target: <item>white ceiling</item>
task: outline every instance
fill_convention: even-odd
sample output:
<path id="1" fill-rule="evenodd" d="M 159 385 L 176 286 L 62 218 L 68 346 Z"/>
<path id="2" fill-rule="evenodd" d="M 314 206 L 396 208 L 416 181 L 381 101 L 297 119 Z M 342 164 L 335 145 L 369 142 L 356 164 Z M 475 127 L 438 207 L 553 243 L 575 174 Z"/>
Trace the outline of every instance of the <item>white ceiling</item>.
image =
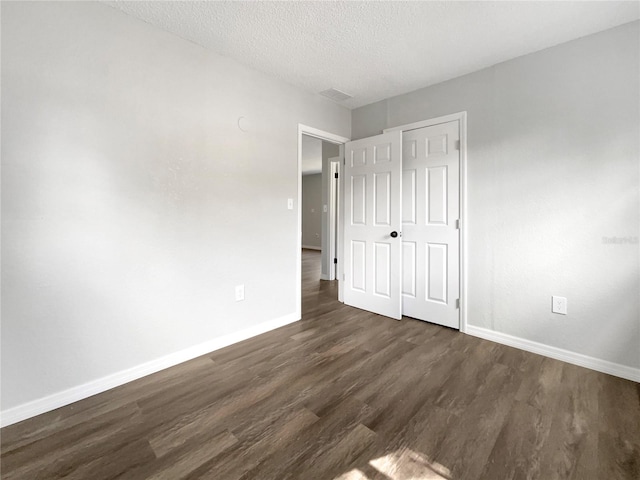
<path id="1" fill-rule="evenodd" d="M 342 103 L 351 109 L 449 79 L 640 18 L 640 1 L 573 2 L 547 1 L 522 2 L 384 1 L 245 2 L 229 1 L 194 2 L 162 1 L 108 1 L 110 5 L 151 24 L 313 93 L 335 87 L 355 97 Z"/>

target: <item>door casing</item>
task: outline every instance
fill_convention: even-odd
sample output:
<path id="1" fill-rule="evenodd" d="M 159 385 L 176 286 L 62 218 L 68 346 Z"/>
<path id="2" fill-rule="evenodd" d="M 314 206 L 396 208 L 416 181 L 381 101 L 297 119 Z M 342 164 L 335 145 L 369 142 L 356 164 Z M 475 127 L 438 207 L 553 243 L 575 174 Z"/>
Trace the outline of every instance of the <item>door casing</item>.
<path id="1" fill-rule="evenodd" d="M 338 233 L 340 226 L 341 216 L 339 210 L 339 206 L 341 201 L 340 196 L 340 192 L 338 187 L 340 179 L 342 160 L 340 156 L 329 158 L 329 166 L 328 191 L 329 195 L 328 202 L 328 212 L 326 212 L 328 221 L 329 253 L 330 266 L 327 280 L 332 281 L 338 279 L 337 266 L 333 259 L 338 257 Z M 338 174 L 338 178 L 334 177 Z"/>
<path id="2" fill-rule="evenodd" d="M 302 124 L 298 124 L 298 154 L 297 177 L 297 242 L 296 265 L 296 315 L 297 319 L 301 319 L 302 277 L 301 267 L 302 261 L 302 211 L 301 207 L 302 201 L 302 136 L 306 135 L 320 139 L 340 146 L 340 150 L 339 157 L 344 158 L 344 144 L 351 139 Z M 339 248 L 337 258 L 340 259 L 341 252 Z"/>

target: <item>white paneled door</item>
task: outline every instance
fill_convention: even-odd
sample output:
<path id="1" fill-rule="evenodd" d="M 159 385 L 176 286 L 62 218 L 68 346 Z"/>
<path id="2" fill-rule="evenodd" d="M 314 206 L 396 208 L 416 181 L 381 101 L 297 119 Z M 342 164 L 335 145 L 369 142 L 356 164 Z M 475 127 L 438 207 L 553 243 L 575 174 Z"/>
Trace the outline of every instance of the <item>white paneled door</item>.
<path id="1" fill-rule="evenodd" d="M 397 319 L 402 315 L 401 273 L 402 263 L 401 213 L 402 151 L 402 134 L 398 131 L 350 142 L 345 145 L 344 188 L 345 192 L 344 213 L 344 300 L 346 304 Z"/>
<path id="2" fill-rule="evenodd" d="M 459 330 L 460 260 L 460 139 L 459 120 L 402 132 L 398 131 L 347 143 L 345 147 L 344 302 L 350 305 L 397 319 L 404 315 Z"/>
<path id="3" fill-rule="evenodd" d="M 404 315 L 434 323 L 458 329 L 460 325 L 458 304 L 459 294 L 459 238 L 458 221 L 460 217 L 459 190 L 460 161 L 459 142 L 459 121 L 455 121 L 403 132 L 402 159 L 402 258 L 403 265 L 402 310 Z"/>

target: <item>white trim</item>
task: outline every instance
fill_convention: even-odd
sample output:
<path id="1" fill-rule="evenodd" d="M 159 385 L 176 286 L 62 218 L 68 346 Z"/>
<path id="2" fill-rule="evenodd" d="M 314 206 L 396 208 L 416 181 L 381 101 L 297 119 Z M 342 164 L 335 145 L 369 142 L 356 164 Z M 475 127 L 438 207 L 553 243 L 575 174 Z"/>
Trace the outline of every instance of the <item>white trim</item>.
<path id="1" fill-rule="evenodd" d="M 351 140 L 348 138 L 344 137 L 308 126 L 299 123 L 299 132 L 306 135 L 310 136 L 336 144 L 343 144 Z"/>
<path id="2" fill-rule="evenodd" d="M 157 372 L 250 338 L 298 321 L 300 317 L 295 314 L 290 314 L 285 316 L 259 324 L 249 328 L 213 339 L 208 341 L 113 374 L 83 384 L 0 412 L 0 426 L 4 427 L 47 412 L 70 404 Z"/>
<path id="3" fill-rule="evenodd" d="M 302 212 L 301 208 L 302 200 L 302 134 L 307 135 L 336 144 L 340 145 L 342 151 L 342 145 L 351 139 L 344 137 L 312 127 L 302 124 L 298 124 L 298 144 L 297 189 L 298 208 L 297 209 L 297 230 L 296 285 L 296 310 L 297 318 L 301 319 L 302 277 L 301 269 L 302 259 Z"/>
<path id="4" fill-rule="evenodd" d="M 338 234 L 337 223 L 339 220 L 338 212 L 339 196 L 339 190 L 338 185 L 340 178 L 340 168 L 342 164 L 340 155 L 337 157 L 332 157 L 328 159 L 329 172 L 328 179 L 328 215 L 326 215 L 328 235 L 328 274 L 326 280 L 332 281 L 336 279 L 337 275 L 336 271 L 337 267 L 333 259 L 338 259 L 338 249 L 337 240 Z M 334 176 L 338 173 L 338 179 Z"/>
<path id="5" fill-rule="evenodd" d="M 467 325 L 467 334 L 495 342 L 569 363 L 633 381 L 640 382 L 640 368 L 635 368 L 611 362 L 551 346 L 517 337 L 507 334 L 471 325 Z"/>
<path id="6" fill-rule="evenodd" d="M 468 269 L 467 260 L 468 256 L 467 241 L 468 236 L 467 205 L 467 112 L 463 111 L 447 115 L 399 126 L 384 129 L 383 133 L 398 131 L 407 131 L 455 121 L 459 121 L 460 149 L 460 263 L 460 323 L 459 330 L 464 333 L 467 333 L 468 323 L 467 300 L 468 284 L 467 273 Z"/>
<path id="7" fill-rule="evenodd" d="M 336 212 L 337 216 L 337 257 L 338 261 L 336 273 L 336 278 L 338 282 L 338 301 L 344 304 L 344 280 L 343 268 L 344 250 L 344 231 L 343 227 L 344 209 L 343 205 L 344 201 L 344 187 L 343 168 L 339 166 L 338 199 L 338 207 Z M 342 166 L 344 166 L 345 152 L 345 144 L 341 144 L 339 147 L 339 157 L 342 161 Z"/>
<path id="8" fill-rule="evenodd" d="M 383 133 L 386 133 L 394 131 L 407 131 L 431 126 L 460 120 L 464 118 L 466 124 L 466 118 L 467 112 L 465 111 L 455 113 L 412 123 L 388 128 L 383 130 Z"/>
<path id="9" fill-rule="evenodd" d="M 454 114 L 459 117 L 460 141 L 460 203 L 461 207 L 460 216 L 460 273 L 461 277 L 460 282 L 460 331 L 466 334 L 468 326 L 467 291 L 468 293 L 468 267 L 467 263 L 468 255 L 468 227 L 467 214 L 468 210 L 467 199 L 467 111 Z"/>
<path id="10" fill-rule="evenodd" d="M 322 248 L 317 246 L 302 245 L 302 249 L 307 249 L 319 251 L 322 251 Z"/>

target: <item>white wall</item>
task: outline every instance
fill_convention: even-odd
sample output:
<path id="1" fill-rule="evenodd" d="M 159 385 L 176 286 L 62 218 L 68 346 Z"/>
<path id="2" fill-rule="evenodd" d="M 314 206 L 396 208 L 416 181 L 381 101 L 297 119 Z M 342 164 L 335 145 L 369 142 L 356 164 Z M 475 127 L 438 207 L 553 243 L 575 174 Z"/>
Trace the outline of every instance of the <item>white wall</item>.
<path id="1" fill-rule="evenodd" d="M 297 208 L 287 210 L 287 198 L 297 198 L 297 131 L 299 122 L 349 137 L 351 112 L 327 100 L 300 91 L 98 3 L 80 2 L 2 3 L 2 408 L 6 411 L 207 341 L 270 321 L 295 317 L 298 234 Z M 246 285 L 246 301 L 234 302 L 234 285 Z M 246 134 L 236 126 L 240 115 L 248 119 Z"/>
<path id="2" fill-rule="evenodd" d="M 320 236 L 322 227 L 322 173 L 306 175 L 302 176 L 302 244 L 303 248 L 310 247 L 321 250 L 321 240 Z"/>
<path id="3" fill-rule="evenodd" d="M 466 110 L 468 114 L 468 317 L 470 325 L 633 369 L 640 369 L 640 306 L 639 221 L 640 43 L 639 22 L 634 22 L 436 85 L 352 111 L 352 139 L 378 134 L 382 129 Z M 550 313 L 552 294 L 568 297 L 568 316 Z M 603 237 L 623 238 L 635 243 L 604 244 Z"/>

